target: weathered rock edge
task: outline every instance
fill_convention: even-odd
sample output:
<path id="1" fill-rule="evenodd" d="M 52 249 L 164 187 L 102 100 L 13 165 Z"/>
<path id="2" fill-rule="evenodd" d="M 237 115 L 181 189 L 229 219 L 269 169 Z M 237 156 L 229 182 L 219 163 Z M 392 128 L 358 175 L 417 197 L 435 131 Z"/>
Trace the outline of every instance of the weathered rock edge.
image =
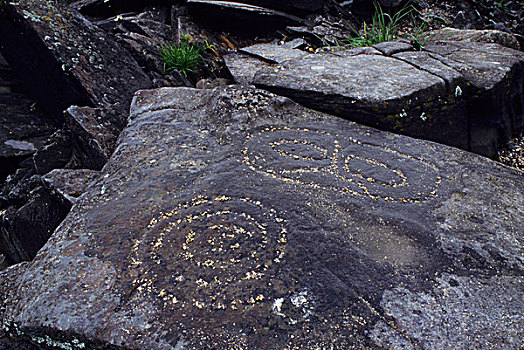
<path id="1" fill-rule="evenodd" d="M 286 98 L 252 88 L 234 86 L 207 90 L 176 88 L 137 92 L 128 125 L 100 178 L 93 183 L 33 262 L 17 265 L 0 274 L 0 316 L 4 337 L 14 345 L 31 343 L 75 349 L 226 349 L 398 348 L 407 349 L 520 349 L 524 338 L 524 258 L 524 197 L 522 173 L 481 157 L 449 147 L 376 130 L 304 108 Z"/>
<path id="2" fill-rule="evenodd" d="M 426 46 L 424 51 L 416 51 L 409 44 L 400 42 L 382 43 L 370 48 L 364 48 L 325 54 L 312 54 L 268 44 L 258 44 L 225 56 L 226 64 L 237 82 L 250 84 L 293 99 L 307 107 L 336 115 L 366 125 L 418 138 L 426 139 L 457 147 L 490 157 L 495 157 L 499 148 L 513 135 L 524 127 L 524 53 L 495 44 L 453 41 L 445 41 Z"/>
<path id="3" fill-rule="evenodd" d="M 127 99 L 121 98 L 127 96 L 129 99 L 136 90 L 152 87 L 151 81 L 133 58 L 103 31 L 94 25 L 79 13 L 56 0 L 11 1 L 0 0 L 0 25 L 9 35 L 0 35 L 0 50 L 10 65 L 24 81 L 27 87 L 38 100 L 45 110 L 58 120 L 63 120 L 62 113 L 71 105 L 115 108 L 121 111 L 127 111 L 128 105 Z M 125 124 L 125 116 L 115 126 L 121 129 Z"/>

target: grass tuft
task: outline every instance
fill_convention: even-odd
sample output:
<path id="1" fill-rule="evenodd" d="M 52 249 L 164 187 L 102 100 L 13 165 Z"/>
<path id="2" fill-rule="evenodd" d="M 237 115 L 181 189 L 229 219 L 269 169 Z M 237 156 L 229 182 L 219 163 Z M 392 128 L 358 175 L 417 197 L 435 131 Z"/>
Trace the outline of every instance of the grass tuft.
<path id="1" fill-rule="evenodd" d="M 380 5 L 376 2 L 374 2 L 375 12 L 372 18 L 372 24 L 368 25 L 365 21 L 364 23 L 362 32 L 355 31 L 357 36 L 348 39 L 348 44 L 351 48 L 371 46 L 383 42 L 395 40 L 398 36 L 398 27 L 401 20 L 409 14 L 410 14 L 413 9 L 411 5 L 406 6 L 393 15 L 384 12 Z"/>
<path id="2" fill-rule="evenodd" d="M 201 49 L 190 42 L 185 37 L 178 43 L 174 43 L 162 46 L 158 54 L 161 60 L 164 64 L 164 71 L 166 72 L 176 70 L 186 76 L 188 72 L 194 72 L 195 67 L 196 67 L 201 59 Z"/>

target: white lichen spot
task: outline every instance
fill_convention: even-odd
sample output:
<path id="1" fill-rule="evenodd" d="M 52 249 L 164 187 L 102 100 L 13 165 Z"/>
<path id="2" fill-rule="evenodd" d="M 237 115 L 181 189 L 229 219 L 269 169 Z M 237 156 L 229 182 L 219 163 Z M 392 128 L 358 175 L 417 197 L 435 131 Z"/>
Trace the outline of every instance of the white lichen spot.
<path id="1" fill-rule="evenodd" d="M 286 315 L 281 312 L 283 303 L 284 302 L 284 298 L 279 298 L 275 299 L 272 305 L 272 312 L 279 316 L 283 316 L 284 317 Z"/>
<path id="2" fill-rule="evenodd" d="M 307 303 L 308 302 L 307 297 L 306 299 L 308 293 L 307 292 L 305 289 L 304 291 L 301 291 L 297 296 L 296 294 L 291 296 L 290 299 L 291 303 L 296 307 L 298 308 Z"/>
<path id="3" fill-rule="evenodd" d="M 461 90 L 460 86 L 457 85 L 456 89 L 455 90 L 455 97 L 458 97 L 462 95 L 462 88 Z"/>

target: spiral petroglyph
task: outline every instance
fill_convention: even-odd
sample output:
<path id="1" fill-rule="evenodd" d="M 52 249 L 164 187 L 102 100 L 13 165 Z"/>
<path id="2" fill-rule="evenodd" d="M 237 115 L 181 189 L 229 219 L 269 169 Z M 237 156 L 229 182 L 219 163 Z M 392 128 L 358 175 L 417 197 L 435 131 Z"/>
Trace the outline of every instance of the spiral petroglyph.
<path id="1" fill-rule="evenodd" d="M 260 280 L 267 282 L 285 255 L 285 249 L 287 232 L 284 219 L 280 217 L 274 209 L 264 207 L 261 202 L 248 198 L 233 198 L 225 196 L 211 197 L 201 196 L 180 205 L 171 211 L 163 212 L 151 220 L 141 240 L 135 240 L 130 257 L 130 271 L 136 271 L 136 277 L 133 282 L 136 292 L 142 295 L 148 294 L 156 300 L 160 301 L 164 308 L 170 307 L 174 308 L 191 306 L 209 309 L 237 309 L 263 301 L 266 297 Z M 152 266 L 156 266 L 154 274 L 145 271 Z"/>
<path id="2" fill-rule="evenodd" d="M 273 127 L 265 129 L 248 137 L 242 153 L 243 161 L 251 170 L 261 172 L 268 176 L 287 182 L 306 186 L 316 189 L 334 191 L 356 196 L 362 196 L 375 200 L 408 203 L 417 203 L 426 201 L 435 196 L 441 183 L 441 178 L 438 174 L 438 168 L 429 161 L 383 146 L 370 144 L 352 137 L 344 137 L 326 131 L 304 128 Z"/>

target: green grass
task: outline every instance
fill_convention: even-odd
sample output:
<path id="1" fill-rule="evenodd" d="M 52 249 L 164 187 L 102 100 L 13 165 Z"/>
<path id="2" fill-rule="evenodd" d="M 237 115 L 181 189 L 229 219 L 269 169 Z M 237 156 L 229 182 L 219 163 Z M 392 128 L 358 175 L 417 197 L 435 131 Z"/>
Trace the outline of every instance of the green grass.
<path id="1" fill-rule="evenodd" d="M 364 23 L 362 32 L 355 31 L 357 36 L 348 39 L 348 43 L 351 48 L 371 46 L 383 42 L 395 40 L 398 36 L 398 27 L 401 20 L 409 14 L 411 13 L 412 9 L 411 5 L 406 6 L 393 15 L 384 12 L 380 5 L 376 2 L 374 3 L 375 11 L 373 16 L 371 25 L 368 25 L 365 21 Z"/>
<path id="2" fill-rule="evenodd" d="M 164 71 L 166 72 L 176 70 L 186 76 L 188 72 L 193 72 L 201 59 L 202 56 L 201 49 L 184 38 L 178 43 L 174 43 L 162 46 L 158 54 L 164 65 Z"/>

